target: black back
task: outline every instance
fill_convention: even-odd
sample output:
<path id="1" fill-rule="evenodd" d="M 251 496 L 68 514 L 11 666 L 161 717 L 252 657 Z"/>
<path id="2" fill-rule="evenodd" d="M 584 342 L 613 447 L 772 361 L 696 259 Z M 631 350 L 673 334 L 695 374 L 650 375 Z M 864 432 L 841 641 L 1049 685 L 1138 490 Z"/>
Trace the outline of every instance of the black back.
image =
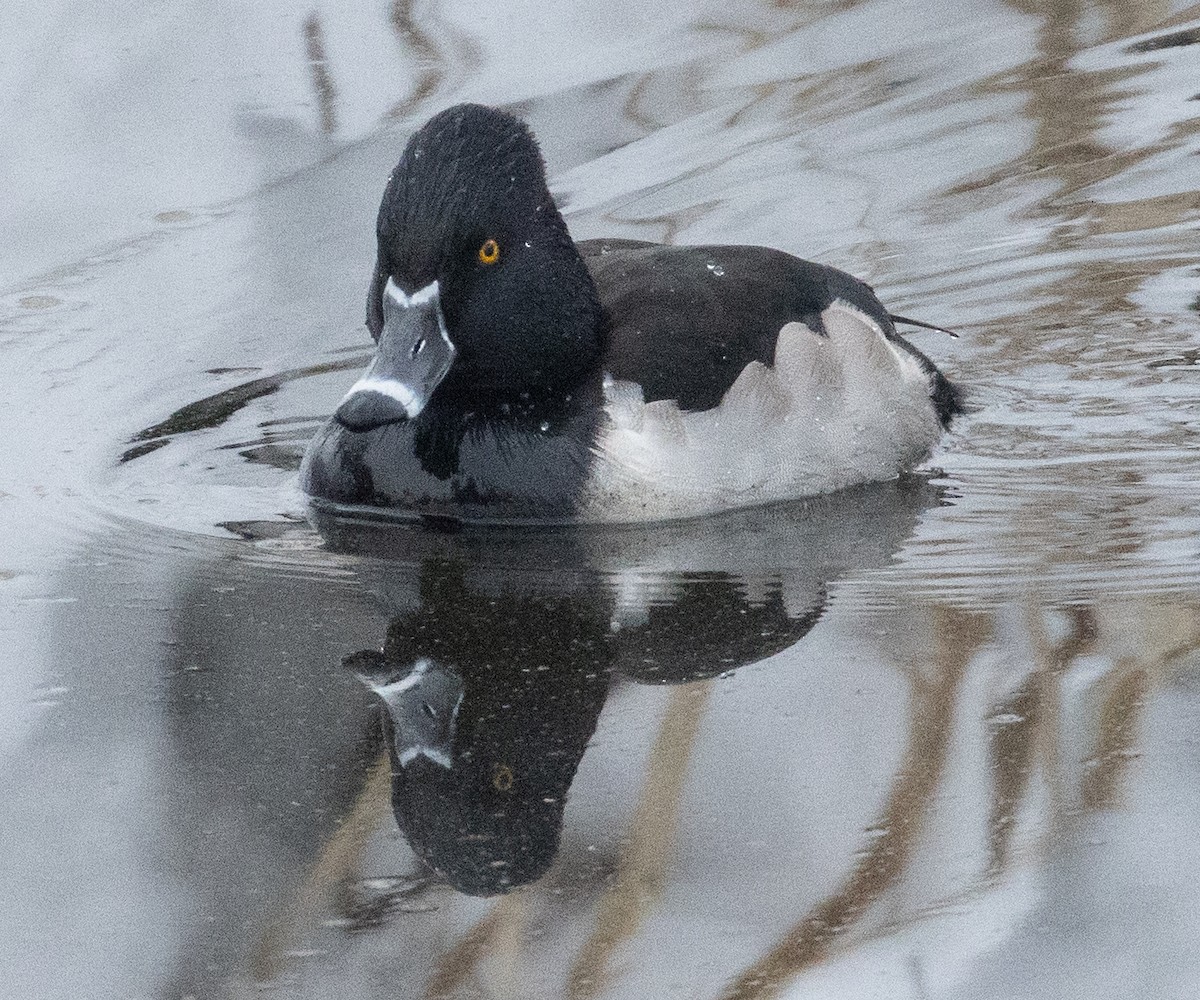
<path id="1" fill-rule="evenodd" d="M 944 425 L 959 407 L 955 392 L 927 358 L 896 333 L 892 319 L 869 285 L 842 271 L 765 247 L 733 245 L 669 246 L 631 240 L 589 240 L 577 244 L 597 286 L 608 324 L 607 370 L 615 377 L 642 385 L 647 402 L 673 398 L 685 412 L 714 408 L 750 361 L 773 365 L 779 331 L 788 322 L 801 322 L 819 334 L 825 334 L 821 313 L 838 298 L 857 308 L 877 322 L 887 338 L 913 355 L 931 376 L 933 400 Z"/>

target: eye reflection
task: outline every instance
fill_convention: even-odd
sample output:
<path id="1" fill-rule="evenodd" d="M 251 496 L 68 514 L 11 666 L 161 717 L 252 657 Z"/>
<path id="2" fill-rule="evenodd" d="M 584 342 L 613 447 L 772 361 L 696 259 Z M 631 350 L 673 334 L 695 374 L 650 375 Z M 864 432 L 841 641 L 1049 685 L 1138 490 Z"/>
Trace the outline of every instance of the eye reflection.
<path id="1" fill-rule="evenodd" d="M 492 777 L 492 785 L 498 791 L 507 792 L 512 789 L 514 781 L 514 776 L 512 770 L 504 763 L 494 765 Z"/>

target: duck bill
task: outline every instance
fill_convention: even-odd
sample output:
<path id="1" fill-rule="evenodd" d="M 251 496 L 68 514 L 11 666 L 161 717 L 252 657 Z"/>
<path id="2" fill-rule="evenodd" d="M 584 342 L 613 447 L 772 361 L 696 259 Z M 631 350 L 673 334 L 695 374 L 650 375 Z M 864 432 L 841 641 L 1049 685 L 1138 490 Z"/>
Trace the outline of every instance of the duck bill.
<path id="1" fill-rule="evenodd" d="M 366 650 L 344 657 L 343 666 L 350 670 L 385 703 L 390 719 L 390 737 L 395 763 L 403 770 L 420 757 L 446 770 L 452 770 L 458 715 L 465 693 L 463 682 L 454 671 L 426 658 L 419 659 L 406 671 L 377 651 Z"/>
<path id="2" fill-rule="evenodd" d="M 335 413 L 335 419 L 351 431 L 363 432 L 389 424 L 415 419 L 427 405 L 432 394 L 450 370 L 456 351 L 446 329 L 436 281 L 411 295 L 404 294 L 390 279 L 383 294 L 383 323 L 375 356 L 362 377 L 352 386 Z"/>

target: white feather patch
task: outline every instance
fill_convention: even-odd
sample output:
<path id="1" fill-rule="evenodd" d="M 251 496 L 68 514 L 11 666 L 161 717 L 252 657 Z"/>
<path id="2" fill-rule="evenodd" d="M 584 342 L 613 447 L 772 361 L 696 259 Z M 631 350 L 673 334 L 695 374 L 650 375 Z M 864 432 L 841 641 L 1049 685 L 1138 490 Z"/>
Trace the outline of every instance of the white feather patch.
<path id="1" fill-rule="evenodd" d="M 407 385 L 394 379 L 377 377 L 367 374 L 356 382 L 345 395 L 343 401 L 358 393 L 375 392 L 388 397 L 400 403 L 410 419 L 414 419 L 424 407 L 425 401 Z"/>
<path id="2" fill-rule="evenodd" d="M 773 367 L 752 361 L 739 375 L 715 409 L 682 413 L 674 401 L 645 402 L 640 386 L 627 382 L 606 381 L 606 423 L 594 448 L 596 460 L 580 517 L 593 521 L 624 522 L 700 515 L 732 508 L 830 492 L 856 484 L 890 479 L 921 461 L 942 433 L 930 396 L 930 379 L 916 359 L 887 339 L 878 325 L 860 310 L 839 299 L 821 314 L 828 336 L 819 336 L 799 321 L 786 324 L 780 331 Z"/>

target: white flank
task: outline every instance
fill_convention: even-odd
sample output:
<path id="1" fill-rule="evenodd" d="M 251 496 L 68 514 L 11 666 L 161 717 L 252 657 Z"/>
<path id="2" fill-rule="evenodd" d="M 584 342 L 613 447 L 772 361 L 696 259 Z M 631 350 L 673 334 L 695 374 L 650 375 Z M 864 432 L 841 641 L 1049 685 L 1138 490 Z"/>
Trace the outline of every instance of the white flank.
<path id="1" fill-rule="evenodd" d="M 399 381 L 368 375 L 357 381 L 349 390 L 343 400 L 347 399 L 356 394 L 367 392 L 374 392 L 388 397 L 400 403 L 404 408 L 409 419 L 415 419 L 424 407 L 424 402 L 410 387 Z"/>
<path id="2" fill-rule="evenodd" d="M 773 368 L 753 361 L 740 374 L 716 408 L 701 412 L 681 412 L 673 400 L 645 403 L 641 387 L 629 382 L 606 382 L 606 424 L 595 447 L 596 460 L 581 517 L 591 521 L 624 522 L 704 515 L 720 510 L 830 492 L 856 484 L 890 479 L 921 461 L 942 433 L 930 396 L 930 379 L 915 358 L 886 339 L 880 327 L 862 311 L 839 299 L 821 314 L 828 336 L 820 336 L 799 321 L 786 324 L 780 331 Z"/>

